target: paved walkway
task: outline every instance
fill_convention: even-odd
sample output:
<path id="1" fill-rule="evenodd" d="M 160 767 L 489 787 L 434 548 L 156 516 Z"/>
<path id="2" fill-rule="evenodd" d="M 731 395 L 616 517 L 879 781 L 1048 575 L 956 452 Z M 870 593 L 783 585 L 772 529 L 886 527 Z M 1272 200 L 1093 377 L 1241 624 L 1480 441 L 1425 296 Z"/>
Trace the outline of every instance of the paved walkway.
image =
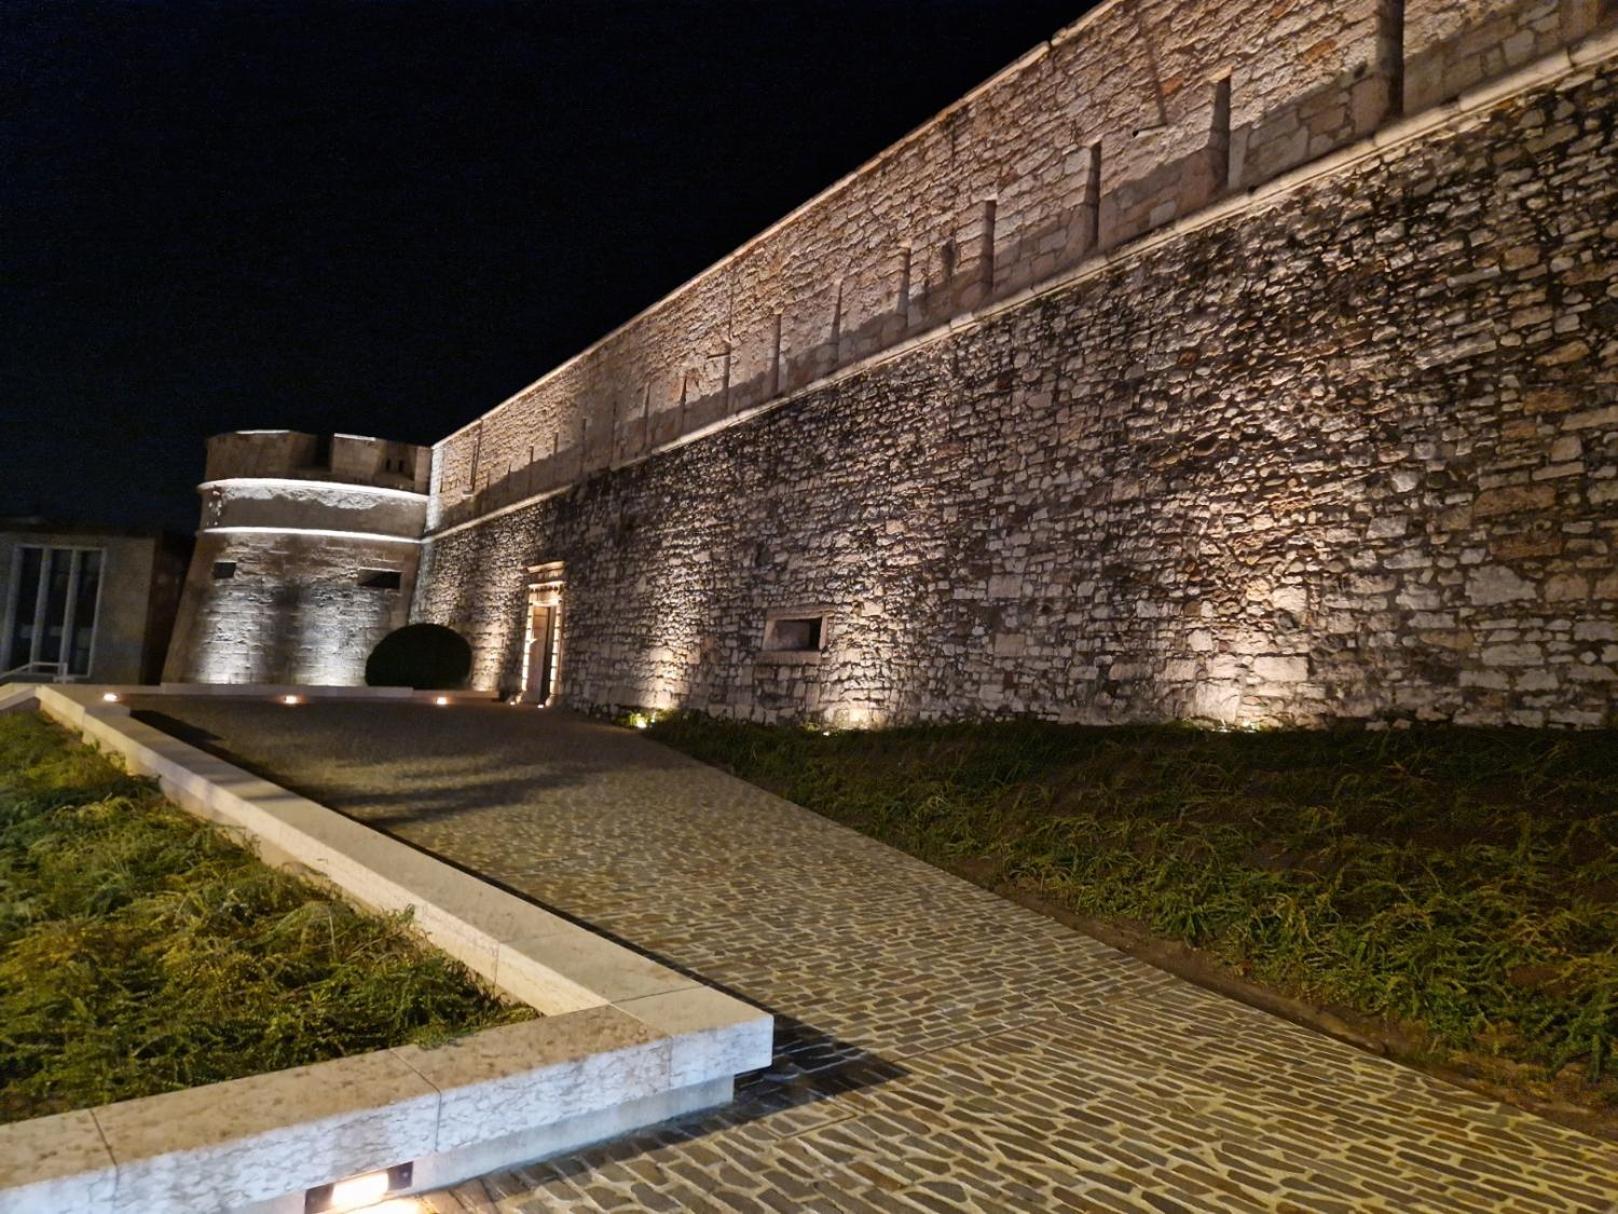
<path id="1" fill-rule="evenodd" d="M 145 704 L 215 736 L 214 744 L 304 792 L 506 884 L 770 1010 L 779 1017 L 776 1069 L 742 1082 L 735 1105 L 561 1160 L 491 1176 L 428 1199 L 433 1210 L 1120 1211 L 1490 1212 L 1618 1210 L 1618 1148 L 1475 1096 L 1190 986 L 1042 917 L 628 732 L 558 714 L 496 707 L 310 704 L 298 707 L 198 699 Z"/>

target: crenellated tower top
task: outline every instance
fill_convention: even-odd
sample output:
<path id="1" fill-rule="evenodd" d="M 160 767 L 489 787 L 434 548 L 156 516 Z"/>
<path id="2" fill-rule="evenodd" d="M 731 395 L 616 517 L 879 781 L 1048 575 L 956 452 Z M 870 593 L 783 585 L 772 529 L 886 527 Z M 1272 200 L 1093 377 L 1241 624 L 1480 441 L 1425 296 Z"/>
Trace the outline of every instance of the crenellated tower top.
<path id="1" fill-rule="evenodd" d="M 367 486 L 417 493 L 426 493 L 430 463 L 430 449 L 413 444 L 346 434 L 314 434 L 288 430 L 244 430 L 218 435 L 208 439 L 205 480 L 211 483 L 243 478 L 275 478 Z"/>

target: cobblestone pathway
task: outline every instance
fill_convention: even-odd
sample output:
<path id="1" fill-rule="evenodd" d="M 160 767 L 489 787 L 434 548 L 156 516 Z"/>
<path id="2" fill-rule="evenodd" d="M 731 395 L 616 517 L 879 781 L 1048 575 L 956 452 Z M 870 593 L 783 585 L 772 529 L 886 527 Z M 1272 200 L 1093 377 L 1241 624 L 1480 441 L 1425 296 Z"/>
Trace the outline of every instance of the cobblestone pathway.
<path id="1" fill-rule="evenodd" d="M 433 1211 L 798 1210 L 1382 1211 L 1610 1211 L 1618 1208 L 1618 1148 L 1454 1088 L 1198 989 L 860 835 L 619 729 L 537 710 L 389 705 L 279 705 L 197 699 L 144 705 L 216 736 L 214 744 L 313 796 L 493 878 L 777 1014 L 777 1066 L 740 1084 L 735 1105 L 548 1163 L 488 1177 L 427 1199 Z"/>

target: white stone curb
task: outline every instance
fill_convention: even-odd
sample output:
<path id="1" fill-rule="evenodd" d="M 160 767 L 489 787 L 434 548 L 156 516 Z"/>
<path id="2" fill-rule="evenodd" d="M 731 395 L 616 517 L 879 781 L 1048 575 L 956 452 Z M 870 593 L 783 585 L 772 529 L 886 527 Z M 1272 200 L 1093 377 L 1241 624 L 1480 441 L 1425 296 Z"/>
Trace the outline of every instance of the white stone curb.
<path id="1" fill-rule="evenodd" d="M 223 684 L 167 682 L 158 685 L 123 688 L 95 686 L 84 684 L 70 685 L 77 695 L 93 692 L 97 697 L 108 690 L 118 695 L 250 698 L 279 699 L 293 694 L 301 700 L 372 700 L 430 702 L 442 697 L 453 701 L 491 701 L 494 697 L 492 692 L 474 690 L 424 691 L 401 687 L 380 687 L 337 685 L 255 684 Z"/>
<path id="2" fill-rule="evenodd" d="M 302 1214 L 306 1189 L 358 1174 L 413 1163 L 412 1192 L 534 1160 L 730 1099 L 734 1075 L 769 1064 L 774 1026 L 769 1015 L 140 722 L 103 693 L 151 695 L 152 688 L 0 686 L 0 712 L 36 708 L 123 759 L 130 771 L 155 777 L 166 795 L 193 813 L 249 838 L 267 860 L 302 864 L 366 907 L 388 912 L 410 909 L 427 939 L 505 992 L 545 1013 L 542 1019 L 486 1030 L 435 1049 L 404 1047 L 0 1126 L 0 1214 L 73 1211 L 77 1214 Z"/>

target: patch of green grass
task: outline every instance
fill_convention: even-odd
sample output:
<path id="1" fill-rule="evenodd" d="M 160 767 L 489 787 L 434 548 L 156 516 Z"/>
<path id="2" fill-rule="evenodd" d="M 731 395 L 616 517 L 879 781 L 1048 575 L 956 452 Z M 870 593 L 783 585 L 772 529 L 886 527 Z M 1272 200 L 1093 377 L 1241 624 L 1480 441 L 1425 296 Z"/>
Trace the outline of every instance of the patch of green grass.
<path id="1" fill-rule="evenodd" d="M 254 1074 L 410 1042 L 432 1044 L 464 1032 L 532 1016 L 481 988 L 459 964 L 419 942 L 404 920 L 360 913 L 326 891 L 268 867 L 216 830 L 168 804 L 150 781 L 133 777 L 35 715 L 0 716 L 0 1123 Z"/>
<path id="2" fill-rule="evenodd" d="M 1547 1076 L 1577 1065 L 1586 1081 L 1583 1099 L 1618 1103 L 1618 734 L 1433 728 L 1389 731 L 1217 733 L 1172 726 L 1094 728 L 1023 722 L 947 725 L 831 734 L 679 716 L 654 723 L 650 736 L 929 861 L 972 866 L 1086 916 L 1132 922 L 1215 955 L 1246 976 L 1282 991 L 1400 1025 L 1440 1059 L 1491 1058 L 1529 1065 Z"/>

